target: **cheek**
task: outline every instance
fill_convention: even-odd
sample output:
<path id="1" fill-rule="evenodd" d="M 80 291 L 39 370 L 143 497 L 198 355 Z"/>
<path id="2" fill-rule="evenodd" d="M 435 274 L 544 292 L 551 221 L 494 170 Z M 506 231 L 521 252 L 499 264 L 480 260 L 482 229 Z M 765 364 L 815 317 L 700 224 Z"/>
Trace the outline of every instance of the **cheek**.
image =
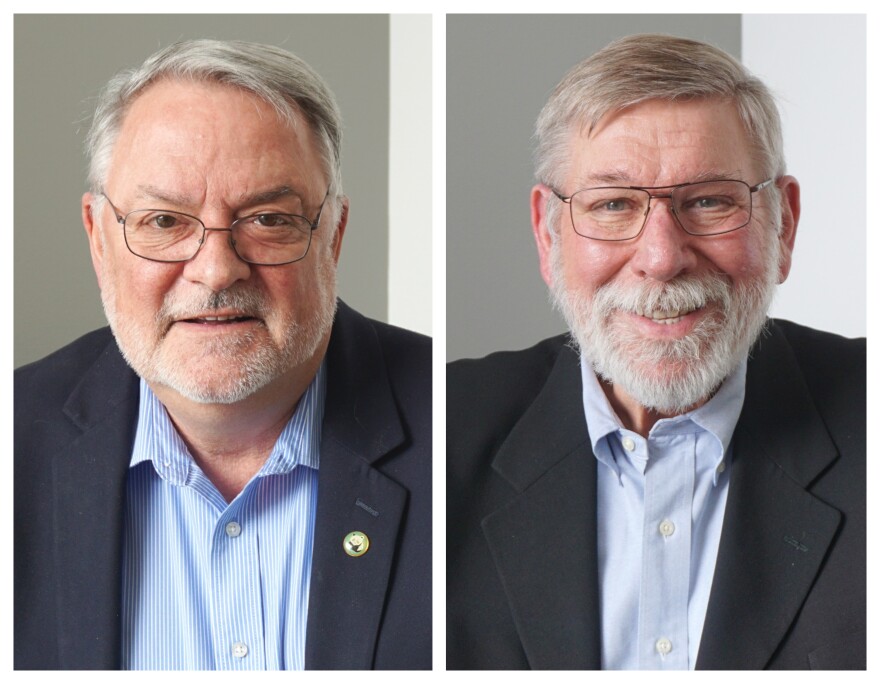
<path id="1" fill-rule="evenodd" d="M 175 264 L 160 264 L 136 258 L 136 262 L 124 255 L 119 259 L 115 259 L 105 267 L 105 278 L 112 278 L 113 286 L 118 309 L 134 317 L 154 317 L 161 307 L 166 294 L 171 290 L 178 278 L 180 267 Z"/>
<path id="2" fill-rule="evenodd" d="M 622 245 L 610 245 L 596 241 L 579 238 L 576 242 L 571 240 L 561 246 L 564 251 L 562 274 L 568 287 L 576 287 L 589 295 L 603 285 L 621 275 L 627 262 L 629 251 Z"/>
<path id="3" fill-rule="evenodd" d="M 273 315 L 279 318 L 301 318 L 299 312 L 310 308 L 315 298 L 312 285 L 316 275 L 313 268 L 301 268 L 307 264 L 299 263 L 284 267 L 290 272 L 277 272 L 261 273 L 262 287 L 271 304 Z"/>
<path id="4" fill-rule="evenodd" d="M 719 271 L 729 276 L 735 281 L 741 281 L 753 279 L 763 274 L 766 255 L 769 245 L 766 238 L 753 232 L 742 231 L 742 235 L 731 234 L 730 239 L 718 243 L 708 256 Z"/>

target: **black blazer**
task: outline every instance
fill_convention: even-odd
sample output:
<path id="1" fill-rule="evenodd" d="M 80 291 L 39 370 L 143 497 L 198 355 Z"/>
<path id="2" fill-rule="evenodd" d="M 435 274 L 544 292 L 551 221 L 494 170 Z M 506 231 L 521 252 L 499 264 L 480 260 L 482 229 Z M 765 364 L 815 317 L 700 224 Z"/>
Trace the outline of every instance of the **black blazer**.
<path id="1" fill-rule="evenodd" d="M 306 644 L 307 669 L 428 669 L 431 665 L 431 344 L 429 338 L 366 319 L 340 302 L 327 355 L 327 384 Z M 18 370 L 15 379 L 15 668 L 20 669 L 114 669 L 120 667 L 120 564 L 124 488 L 136 426 L 139 396 L 137 377 L 125 363 L 108 328 L 90 334 L 43 360 Z M 366 531 L 371 541 L 367 554 L 350 559 L 341 547 L 344 536 L 352 530 Z"/>
<path id="2" fill-rule="evenodd" d="M 856 669 L 865 668 L 865 491 L 865 344 L 777 320 L 753 349 L 748 365 L 745 402 L 732 442 L 731 480 L 714 578 L 697 663 L 697 669 Z M 450 364 L 447 375 L 447 666 L 451 669 L 596 669 L 600 667 L 599 589 L 596 556 L 596 466 L 583 411 L 578 357 L 560 336 L 528 350 Z"/>

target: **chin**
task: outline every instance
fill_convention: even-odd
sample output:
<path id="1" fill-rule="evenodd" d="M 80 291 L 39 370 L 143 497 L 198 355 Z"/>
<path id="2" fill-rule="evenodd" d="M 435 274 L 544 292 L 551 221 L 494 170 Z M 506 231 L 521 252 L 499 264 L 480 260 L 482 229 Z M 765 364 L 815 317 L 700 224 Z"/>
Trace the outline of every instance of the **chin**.
<path id="1" fill-rule="evenodd" d="M 167 349 L 158 354 L 159 363 L 153 364 L 153 380 L 170 388 L 191 401 L 204 404 L 232 404 L 245 400 L 298 368 L 312 363 L 329 333 L 329 326 L 291 326 L 282 345 L 264 339 L 227 339 L 225 344 L 214 344 L 197 358 L 181 350 Z"/>
<path id="2" fill-rule="evenodd" d="M 215 379 L 209 382 L 203 382 L 199 379 L 185 378 L 166 378 L 157 382 L 164 385 L 190 401 L 201 404 L 234 404 L 244 400 L 261 390 L 277 378 L 272 375 L 252 375 L 229 378 Z"/>
<path id="3" fill-rule="evenodd" d="M 726 377 L 733 371 L 739 360 L 730 358 L 721 363 L 678 362 L 655 364 L 640 364 L 631 360 L 622 360 L 600 363 L 591 360 L 595 372 L 606 381 L 622 388 L 643 407 L 664 415 L 679 415 L 704 402 L 712 396 Z"/>

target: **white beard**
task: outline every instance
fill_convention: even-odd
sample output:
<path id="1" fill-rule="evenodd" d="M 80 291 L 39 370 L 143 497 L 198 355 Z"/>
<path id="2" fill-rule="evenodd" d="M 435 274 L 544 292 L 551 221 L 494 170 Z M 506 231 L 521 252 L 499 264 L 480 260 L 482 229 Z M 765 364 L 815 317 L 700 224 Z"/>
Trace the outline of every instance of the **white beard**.
<path id="1" fill-rule="evenodd" d="M 625 287 L 612 281 L 599 288 L 592 297 L 565 283 L 560 241 L 554 240 L 551 255 L 554 285 L 551 289 L 552 304 L 562 313 L 581 352 L 600 378 L 623 389 L 643 407 L 667 415 L 677 415 L 708 399 L 745 356 L 763 328 L 776 287 L 780 249 L 779 242 L 773 235 L 766 243 L 763 277 L 735 287 L 726 276 L 714 273 L 697 276 L 683 276 L 666 283 L 648 283 Z M 620 313 L 636 313 L 655 310 L 688 311 L 709 304 L 714 311 L 702 317 L 691 333 L 680 339 L 647 339 L 620 322 Z"/>

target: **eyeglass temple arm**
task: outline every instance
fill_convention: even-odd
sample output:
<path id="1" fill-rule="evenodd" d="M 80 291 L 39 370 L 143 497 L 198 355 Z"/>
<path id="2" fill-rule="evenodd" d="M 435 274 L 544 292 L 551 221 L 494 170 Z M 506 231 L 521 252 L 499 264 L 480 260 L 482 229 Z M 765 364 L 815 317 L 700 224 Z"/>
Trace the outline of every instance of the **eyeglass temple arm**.
<path id="1" fill-rule="evenodd" d="M 571 196 L 566 197 L 559 192 L 551 186 L 547 185 L 547 186 L 553 193 L 558 199 L 564 203 L 568 203 L 571 199 Z"/>
<path id="2" fill-rule="evenodd" d="M 107 195 L 104 192 L 99 193 L 107 202 L 111 208 L 115 217 L 117 221 L 120 225 L 124 225 L 125 218 L 118 210 Z"/>

